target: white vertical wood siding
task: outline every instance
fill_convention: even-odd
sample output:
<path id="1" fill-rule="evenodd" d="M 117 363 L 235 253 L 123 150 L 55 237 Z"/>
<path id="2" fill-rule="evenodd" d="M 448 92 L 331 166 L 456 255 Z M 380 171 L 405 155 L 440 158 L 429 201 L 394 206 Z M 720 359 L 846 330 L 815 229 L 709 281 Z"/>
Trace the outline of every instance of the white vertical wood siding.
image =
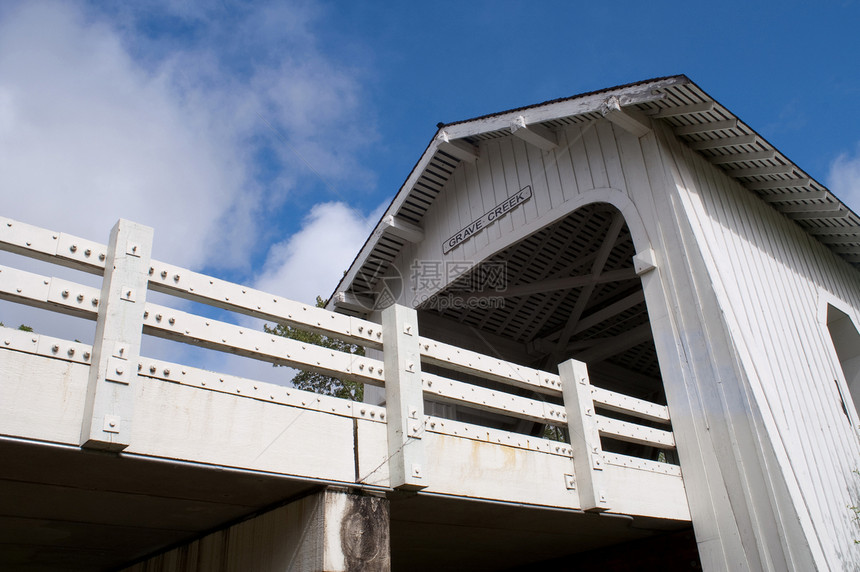
<path id="1" fill-rule="evenodd" d="M 627 182 L 621 166 L 623 150 L 637 154 L 640 164 L 642 158 L 635 138 L 622 131 L 623 144 L 617 140 L 612 123 L 601 121 L 569 127 L 559 132 L 559 147 L 547 153 L 516 138 L 508 137 L 481 142 L 479 158 L 473 163 L 462 163 L 449 180 L 424 219 L 425 238 L 421 243 L 404 247 L 393 266 L 404 277 L 406 286 L 399 302 L 414 306 L 416 296 L 431 294 L 439 288 L 423 289 L 414 281 L 410 267 L 413 261 L 438 262 L 477 262 L 539 229 L 576 208 L 584 193 L 598 189 L 626 192 Z M 442 245 L 445 240 L 527 185 L 531 185 L 533 192 L 531 199 L 443 256 Z"/>
<path id="2" fill-rule="evenodd" d="M 772 416 L 771 439 L 775 448 L 785 450 L 781 466 L 789 481 L 794 480 L 802 498 L 797 508 L 807 513 L 829 564 L 835 568 L 854 569 L 860 565 L 854 542 L 860 535 L 849 506 L 857 506 L 860 495 L 860 457 L 857 435 L 843 412 L 836 383 L 838 363 L 826 326 L 820 319 L 827 299 L 836 298 L 856 313 L 860 306 L 860 277 L 857 270 L 806 234 L 802 229 L 688 149 L 674 141 L 672 150 L 685 192 L 681 195 L 748 380 L 765 416 Z M 846 405 L 851 411 L 852 405 L 846 395 Z"/>

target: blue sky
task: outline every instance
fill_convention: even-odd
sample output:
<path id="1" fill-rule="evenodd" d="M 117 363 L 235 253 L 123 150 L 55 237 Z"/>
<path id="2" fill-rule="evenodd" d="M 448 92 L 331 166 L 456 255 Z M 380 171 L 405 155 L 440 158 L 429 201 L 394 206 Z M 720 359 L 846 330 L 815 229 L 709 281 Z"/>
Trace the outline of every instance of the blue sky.
<path id="1" fill-rule="evenodd" d="M 155 257 L 308 302 L 318 294 L 328 295 L 435 132 L 437 124 L 654 77 L 684 73 L 813 176 L 855 207 L 860 203 L 860 3 L 852 0 L 828 3 L 560 2 L 211 2 L 183 1 L 100 2 L 31 0 L 0 5 L 0 214 L 26 222 L 106 242 L 110 227 L 120 216 L 155 227 Z M 0 304 L 0 320 L 16 323 L 18 309 Z"/>

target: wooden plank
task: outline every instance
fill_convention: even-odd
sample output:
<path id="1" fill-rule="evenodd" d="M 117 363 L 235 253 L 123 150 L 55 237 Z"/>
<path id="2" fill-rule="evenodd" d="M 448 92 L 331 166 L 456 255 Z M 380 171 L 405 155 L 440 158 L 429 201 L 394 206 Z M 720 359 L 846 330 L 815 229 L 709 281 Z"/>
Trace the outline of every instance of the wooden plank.
<path id="1" fill-rule="evenodd" d="M 147 302 L 143 322 L 144 333 L 181 342 L 307 370 L 344 379 L 377 385 L 383 385 L 383 365 L 380 361 L 318 346 L 195 315 Z M 380 326 L 375 324 L 371 336 Z"/>
<path id="2" fill-rule="evenodd" d="M 666 96 L 658 90 L 674 85 L 690 81 L 682 76 L 673 77 L 591 94 L 587 94 L 556 102 L 533 106 L 527 109 L 498 114 L 444 127 L 450 138 L 456 138 L 505 129 L 509 129 L 511 122 L 519 116 L 523 116 L 527 124 L 540 123 L 557 119 L 561 117 L 568 117 L 598 112 L 608 98 L 614 95 L 627 106 L 658 100 Z"/>
<path id="3" fill-rule="evenodd" d="M 0 434 L 12 437 L 79 446 L 87 381 L 90 369 L 88 365 L 32 355 L 15 351 L 0 349 L 0 392 L 4 397 L 0 401 Z"/>
<path id="4" fill-rule="evenodd" d="M 797 192 L 779 193 L 767 195 L 760 195 L 762 199 L 769 203 L 791 202 L 804 200 L 815 201 L 824 201 L 828 196 L 827 191 L 814 191 L 803 191 Z"/>
<path id="5" fill-rule="evenodd" d="M 470 384 L 427 373 L 422 373 L 422 385 L 425 396 L 430 396 L 431 401 L 457 405 L 465 405 L 473 409 L 501 414 L 543 424 L 551 424 L 566 427 L 567 421 L 564 407 L 533 399 Z"/>
<path id="6" fill-rule="evenodd" d="M 527 186 L 531 186 L 533 195 L 533 199 L 525 203 L 522 207 L 524 215 L 524 223 L 531 222 L 538 218 L 539 214 L 548 211 L 551 206 L 544 187 L 539 190 L 535 185 L 528 156 L 528 146 L 524 142 L 513 140 L 512 144 L 517 177 L 517 188 L 521 189 Z"/>
<path id="7" fill-rule="evenodd" d="M 731 137 L 720 137 L 704 141 L 690 142 L 686 144 L 693 150 L 700 150 L 717 149 L 745 145 L 755 145 L 759 138 L 754 134 L 746 135 Z"/>
<path id="8" fill-rule="evenodd" d="M 591 129 L 584 129 L 582 135 L 582 140 L 584 145 L 593 184 L 593 188 L 604 188 L 610 186 L 605 159 L 598 135 L 599 123 Z"/>
<path id="9" fill-rule="evenodd" d="M 598 430 L 602 436 L 632 443 L 668 449 L 675 449 L 675 440 L 672 432 L 647 427 L 598 415 L 597 420 Z"/>
<path id="10" fill-rule="evenodd" d="M 735 129 L 738 123 L 737 119 L 729 119 L 727 120 L 706 122 L 702 123 L 683 126 L 674 128 L 675 133 L 680 136 L 717 131 L 722 130 Z"/>
<path id="11" fill-rule="evenodd" d="M 610 187 L 621 190 L 626 192 L 627 188 L 623 170 L 621 165 L 620 156 L 616 140 L 617 136 L 616 131 L 611 124 L 601 123 L 597 125 L 596 129 L 604 162 L 606 166 L 607 174 Z"/>
<path id="12" fill-rule="evenodd" d="M 573 126 L 564 130 L 566 145 L 566 153 L 559 154 L 559 171 L 566 201 L 574 197 L 596 187 L 591 172 L 591 168 L 588 162 L 584 140 L 585 133 L 594 129 L 596 123 L 590 122 L 584 125 Z M 571 170 L 574 176 L 570 177 Z M 570 171 L 567 169 L 570 164 Z"/>
<path id="13" fill-rule="evenodd" d="M 545 292 L 549 292 L 590 285 L 623 281 L 635 279 L 636 275 L 634 269 L 621 269 L 608 271 L 596 276 L 591 274 L 585 275 L 546 279 L 540 282 L 507 287 L 503 292 L 493 292 L 489 294 L 476 294 L 469 297 L 476 298 L 491 296 L 503 296 L 507 298 Z"/>
<path id="14" fill-rule="evenodd" d="M 533 152 L 529 152 L 530 163 L 534 177 L 545 176 L 546 178 L 552 208 L 556 208 L 565 201 L 564 185 L 569 183 L 562 183 L 558 162 L 561 152 L 566 152 L 566 138 L 563 131 L 558 134 L 561 147 L 546 154 L 538 156 Z M 546 210 L 540 213 L 545 214 Z"/>
<path id="15" fill-rule="evenodd" d="M 498 444 L 449 436 L 427 431 L 424 438 L 430 469 L 435 476 L 427 491 L 436 492 L 471 498 L 541 505 L 562 508 L 579 508 L 576 490 L 567 488 L 566 474 L 572 474 L 569 456 L 542 453 Z"/>
<path id="16" fill-rule="evenodd" d="M 652 516 L 683 521 L 691 520 L 683 479 L 679 476 L 670 476 L 606 462 L 605 467 L 607 486 L 613 493 L 614 510 L 624 514 L 639 516 Z"/>
<path id="17" fill-rule="evenodd" d="M 714 101 L 706 101 L 701 103 L 683 105 L 664 108 L 650 116 L 657 119 L 659 119 L 680 116 L 711 111 L 714 107 Z"/>
<path id="18" fill-rule="evenodd" d="M 747 182 L 743 185 L 750 190 L 754 190 L 789 189 L 793 189 L 809 187 L 813 183 L 812 179 L 803 177 L 799 178 L 772 180 Z"/>
<path id="19" fill-rule="evenodd" d="M 594 386 L 592 386 L 592 398 L 596 406 L 612 411 L 627 414 L 639 418 L 651 421 L 666 423 L 669 421 L 669 414 L 668 407 L 646 401 Z"/>
<path id="20" fill-rule="evenodd" d="M 135 411 L 131 443 L 125 451 L 138 454 L 342 482 L 353 482 L 355 478 L 353 420 L 347 417 L 285 406 L 223 393 L 203 390 L 174 383 L 154 382 L 136 384 Z"/>
<path id="21" fill-rule="evenodd" d="M 421 337 L 419 341 L 423 361 L 432 365 L 477 376 L 481 378 L 535 391 L 539 393 L 550 395 L 561 395 L 561 385 L 557 375 L 509 362 L 427 338 Z"/>
<path id="22" fill-rule="evenodd" d="M 735 153 L 708 157 L 709 163 L 716 165 L 731 164 L 757 160 L 771 160 L 775 158 L 776 154 L 775 150 L 769 150 L 765 151 L 749 152 Z"/>
<path id="23" fill-rule="evenodd" d="M 788 175 L 794 173 L 795 166 L 789 164 L 784 165 L 780 165 L 734 169 L 725 172 L 730 176 L 736 178 L 771 175 Z"/>

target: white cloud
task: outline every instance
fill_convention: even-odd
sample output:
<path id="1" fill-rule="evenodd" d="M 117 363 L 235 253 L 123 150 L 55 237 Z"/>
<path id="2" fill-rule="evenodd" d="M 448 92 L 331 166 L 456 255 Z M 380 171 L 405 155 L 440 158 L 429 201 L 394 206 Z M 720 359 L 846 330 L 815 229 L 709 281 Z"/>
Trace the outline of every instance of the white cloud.
<path id="1" fill-rule="evenodd" d="M 860 212 L 860 145 L 858 145 L 853 155 L 848 153 L 841 154 L 831 164 L 827 179 L 830 190 L 856 212 Z"/>
<path id="2" fill-rule="evenodd" d="M 240 222 L 248 222 L 249 209 L 236 209 L 240 194 L 254 202 L 244 165 L 225 135 L 209 128 L 208 109 L 185 105 L 164 73 L 149 73 L 136 64 L 124 49 L 116 33 L 104 24 L 87 22 L 67 4 L 27 3 L 5 16 L 0 24 L 0 185 L 4 214 L 31 223 L 105 242 L 111 227 L 118 218 L 128 218 L 157 228 L 156 255 L 187 266 L 207 263 L 214 253 L 213 245 L 242 239 L 236 224 L 224 224 L 231 210 Z"/>
<path id="3" fill-rule="evenodd" d="M 184 266 L 240 269 L 247 273 L 250 249 L 266 250 L 259 242 L 266 216 L 272 216 L 296 182 L 304 176 L 308 186 L 319 184 L 314 170 L 333 182 L 348 180 L 367 186 L 373 177 L 360 166 L 355 154 L 374 138 L 374 128 L 361 109 L 360 84 L 352 71 L 340 68 L 315 48 L 309 26 L 315 11 L 291 5 L 265 4 L 242 10 L 238 23 L 201 8 L 176 12 L 158 4 L 121 10 L 109 16 L 66 3 L 27 2 L 0 10 L 0 192 L 3 214 L 30 223 L 104 242 L 117 218 L 127 218 L 155 227 L 155 257 Z M 135 18 L 149 18 L 153 9 L 165 10 L 164 17 L 181 18 L 200 29 L 201 41 L 169 49 L 135 31 Z M 261 164 L 258 151 L 269 148 L 269 164 Z M 272 48 L 290 48 L 281 57 L 274 57 Z M 254 35 L 248 26 L 268 22 Z M 264 182 L 257 178 L 262 169 L 271 172 Z M 300 153 L 313 170 L 295 157 Z M 258 48 L 261 55 L 242 53 Z"/>
<path id="4" fill-rule="evenodd" d="M 286 195 L 301 181 L 303 188 L 320 189 L 316 172 L 336 187 L 353 190 L 373 184 L 372 174 L 360 165 L 357 154 L 376 139 L 373 122 L 363 105 L 359 72 L 339 65 L 315 46 L 313 28 L 319 15 L 316 7 L 297 3 L 270 2 L 238 7 L 227 18 L 219 4 L 154 2 L 89 5 L 43 1 L 0 4 L 0 215 L 105 243 L 116 219 L 125 218 L 155 227 L 155 258 L 187 267 L 238 270 L 236 276 L 259 276 L 256 286 L 313 304 L 316 295 L 328 295 L 368 234 L 371 225 L 341 202 L 316 205 L 298 233 L 270 247 L 267 243 Z M 31 324 L 41 333 L 90 341 L 92 325 L 0 301 L 0 318 L 10 325 Z M 179 39 L 140 32 L 155 12 L 195 29 Z M 247 267 L 251 250 L 269 253 L 263 270 Z M 159 342 L 147 346 L 177 360 L 176 350 Z M 340 196 L 328 186 L 326 200 Z M 0 263 L 28 267 L 9 261 L 7 254 Z M 261 149 L 273 158 L 260 161 Z M 64 274 L 47 269 L 35 270 L 47 274 Z"/>
<path id="5" fill-rule="evenodd" d="M 317 204 L 305 220 L 301 230 L 286 240 L 272 247 L 262 273 L 256 281 L 256 288 L 313 305 L 317 296 L 327 297 L 350 265 L 379 217 L 379 209 L 367 217 L 340 202 Z"/>

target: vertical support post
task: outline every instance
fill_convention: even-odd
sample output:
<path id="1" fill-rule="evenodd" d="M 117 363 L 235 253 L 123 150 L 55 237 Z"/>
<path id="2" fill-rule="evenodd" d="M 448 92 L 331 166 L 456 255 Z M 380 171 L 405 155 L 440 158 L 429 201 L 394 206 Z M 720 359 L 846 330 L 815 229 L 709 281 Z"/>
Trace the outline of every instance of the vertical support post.
<path id="1" fill-rule="evenodd" d="M 424 471 L 425 459 L 422 437 L 424 429 L 424 414 L 417 313 L 414 309 L 395 304 L 382 311 L 384 349 L 385 385 L 386 398 L 390 481 L 393 488 L 416 490 L 426 488 L 427 476 Z"/>
<path id="2" fill-rule="evenodd" d="M 131 383 L 136 380 L 142 331 L 142 322 L 148 283 L 148 272 L 153 234 L 153 229 L 125 220 L 119 220 L 111 232 L 100 299 L 82 426 L 81 447 L 119 451 L 129 446 L 134 393 Z"/>
<path id="3" fill-rule="evenodd" d="M 575 478 L 580 500 L 581 508 L 588 511 L 604 511 L 610 508 L 606 491 L 606 478 L 603 472 L 604 462 L 586 363 L 571 359 L 560 364 L 559 369 L 573 455 Z"/>

